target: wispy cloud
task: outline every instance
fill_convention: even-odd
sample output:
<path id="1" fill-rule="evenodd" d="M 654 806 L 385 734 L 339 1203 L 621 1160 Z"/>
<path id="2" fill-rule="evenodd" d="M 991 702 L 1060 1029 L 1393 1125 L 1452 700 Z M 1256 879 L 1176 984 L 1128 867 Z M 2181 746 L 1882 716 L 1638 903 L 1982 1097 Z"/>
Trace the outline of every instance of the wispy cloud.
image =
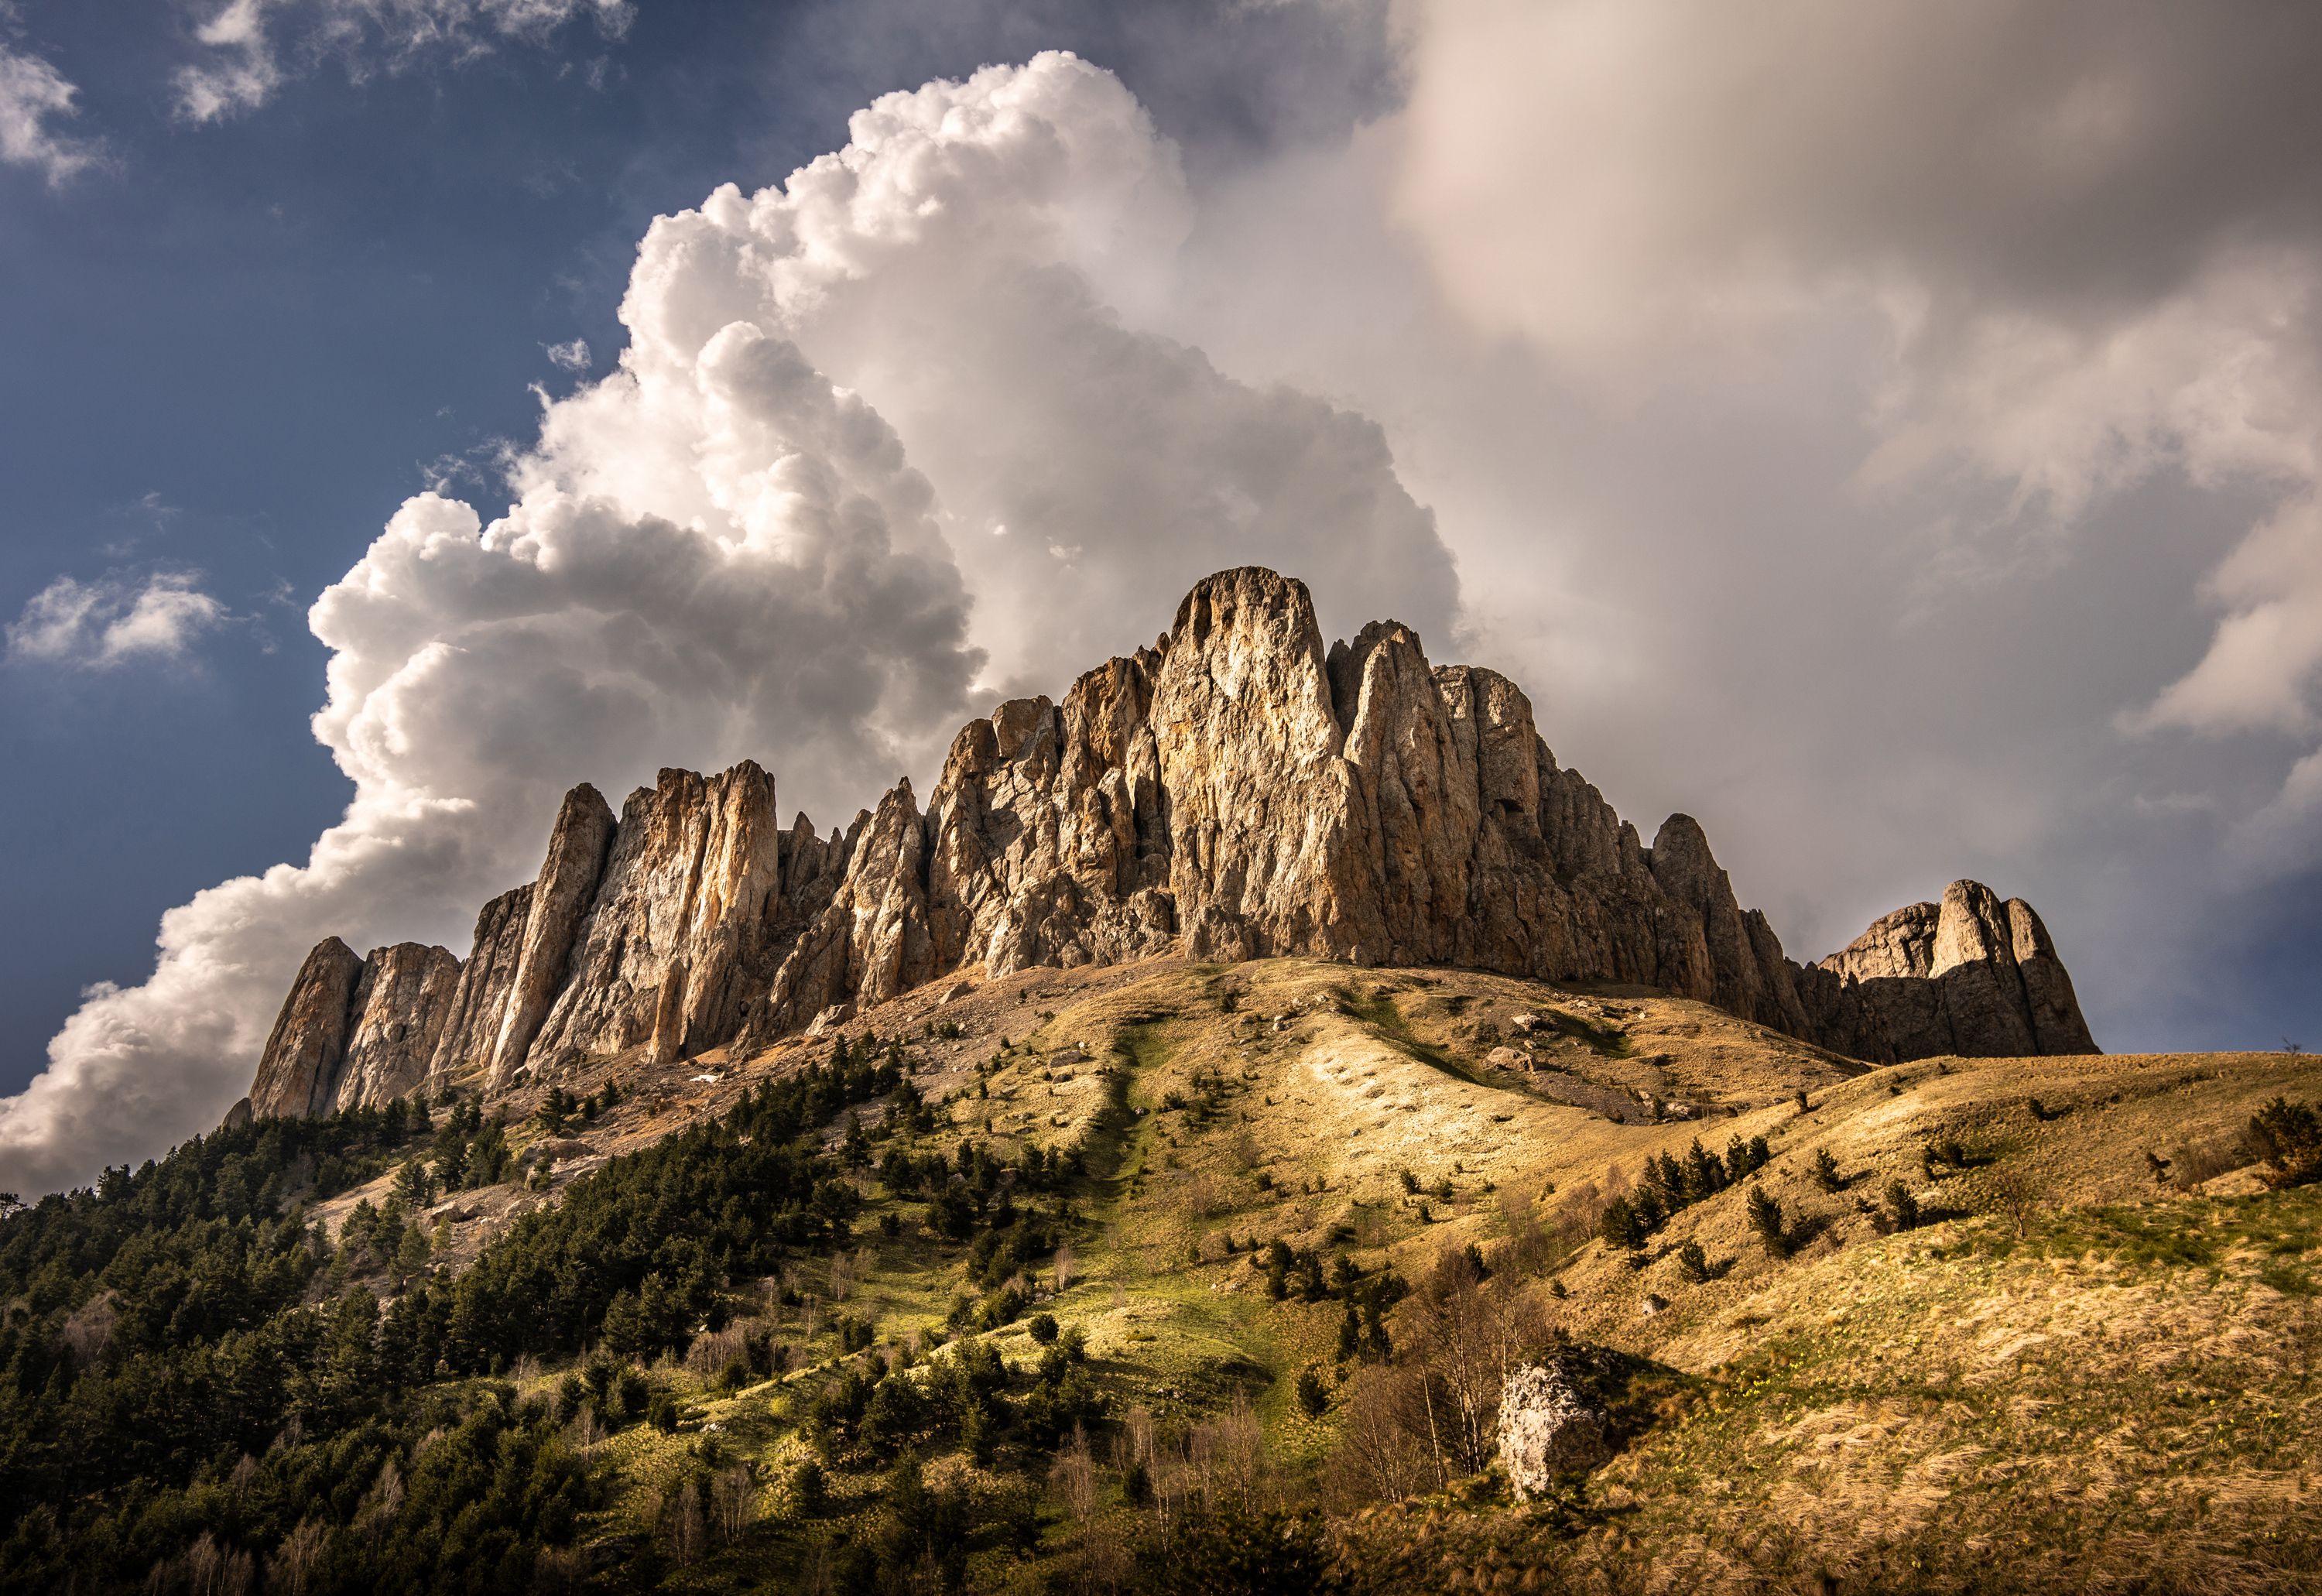
<path id="1" fill-rule="evenodd" d="M 427 54 L 463 59 L 488 52 L 498 41 L 540 42 L 569 23 L 587 16 L 605 37 L 621 37 L 634 14 L 629 0 L 224 0 L 195 32 L 203 57 L 180 68 L 175 77 L 178 114 L 196 124 L 215 122 L 262 106 L 285 82 L 334 58 L 358 81 L 380 66 L 392 72 Z"/>
<path id="2" fill-rule="evenodd" d="M 59 126 L 78 114 L 78 90 L 50 61 L 0 42 L 0 163 L 30 168 L 41 172 L 52 187 L 59 186 L 81 171 L 104 162 L 103 146 L 95 140 L 67 136 Z"/>
<path id="3" fill-rule="evenodd" d="M 591 363 L 591 351 L 584 340 L 576 337 L 569 342 L 544 346 L 546 355 L 552 363 L 563 370 L 576 372 L 587 370 Z"/>
<path id="4" fill-rule="evenodd" d="M 10 661 L 33 661 L 78 669 L 106 670 L 140 661 L 173 661 L 184 657 L 199 637 L 233 619 L 225 605 L 200 589 L 198 571 L 156 571 L 139 579 L 113 575 L 87 583 L 61 575 L 28 602 L 17 620 L 5 626 L 6 657 Z"/>

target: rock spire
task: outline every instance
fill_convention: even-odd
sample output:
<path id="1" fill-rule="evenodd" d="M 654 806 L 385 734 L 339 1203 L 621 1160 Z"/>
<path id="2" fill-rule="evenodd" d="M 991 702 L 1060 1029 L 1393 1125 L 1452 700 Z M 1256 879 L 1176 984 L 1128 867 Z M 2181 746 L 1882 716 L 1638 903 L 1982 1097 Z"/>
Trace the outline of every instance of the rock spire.
<path id="1" fill-rule="evenodd" d="M 540 877 L 485 906 L 468 962 L 407 944 L 360 959 L 334 938 L 315 948 L 295 980 L 251 1089 L 255 1113 L 314 1113 L 396 1095 L 425 1078 L 507 1083 L 633 1049 L 661 1061 L 799 1032 L 836 1005 L 869 1006 L 951 971 L 1118 962 L 1174 951 L 1212 961 L 1300 954 L 1368 965 L 1453 964 L 1550 980 L 1639 984 L 1710 1002 L 1768 1026 L 1875 1062 L 1949 1053 L 1998 1055 L 2095 1051 L 2063 967 L 2032 907 L 1970 881 L 1881 919 L 1847 949 L 1811 966 L 1791 962 L 1762 914 L 1742 909 L 1696 821 L 1673 815 L 1647 847 L 1584 779 L 1556 763 L 1515 684 L 1480 666 L 1431 666 L 1415 633 L 1385 620 L 1326 649 L 1304 584 L 1257 567 L 1199 582 L 1156 643 L 1089 670 L 1060 699 L 1015 698 L 962 729 L 925 804 L 904 780 L 839 834 L 820 837 L 804 816 L 778 825 L 773 778 L 749 761 L 714 777 L 669 770 L 613 812 L 584 784 L 559 809 Z"/>

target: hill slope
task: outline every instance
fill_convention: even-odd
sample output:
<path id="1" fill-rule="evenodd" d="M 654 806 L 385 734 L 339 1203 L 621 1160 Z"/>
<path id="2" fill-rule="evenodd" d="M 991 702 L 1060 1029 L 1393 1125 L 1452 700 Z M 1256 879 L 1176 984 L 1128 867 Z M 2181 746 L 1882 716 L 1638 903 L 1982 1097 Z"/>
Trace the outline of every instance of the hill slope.
<path id="1" fill-rule="evenodd" d="M 181 1582 L 238 1555 L 274 1589 L 395 1588 L 381 1564 L 431 1570 L 411 1588 L 935 1589 L 2302 1589 L 2317 1578 L 2310 1438 L 2322 1418 L 2322 1198 L 2261 1188 L 2244 1132 L 2269 1099 L 2322 1096 L 2315 1066 L 2288 1055 L 1943 1060 L 1870 1070 L 1697 1001 L 1440 970 L 1368 970 L 1288 959 L 1217 966 L 1167 961 L 919 990 L 822 1036 L 655 1065 L 634 1053 L 502 1100 L 507 1130 L 455 1108 L 417 1143 L 342 1117 L 227 1131 L 196 1208 L 264 1165 L 263 1136 L 361 1135 L 332 1156 L 358 1183 L 321 1197 L 315 1156 L 279 1158 L 270 1200 L 301 1207 L 310 1272 L 280 1309 L 201 1347 L 273 1335 L 295 1376 L 251 1427 L 49 1498 L 0 1558 L 24 1589 L 75 1564 L 96 1584 Z M 12 1218 L 0 1259 L 14 1277 L 11 1491 L 35 1491 L 41 1446 L 131 1417 L 135 1333 L 90 1327 L 169 1288 L 79 1239 L 72 1266 L 55 1262 L 66 1204 Z M 1602 1350 L 1618 1455 L 1546 1503 L 1516 1504 L 1489 1464 L 1500 1379 L 1565 1337 Z M 462 1564 L 407 1548 L 423 1508 L 457 1544 L 436 1481 L 488 1430 L 534 1448 L 496 1540 Z M 379 1396 L 325 1399 L 351 1334 L 379 1362 Z M 422 1195 L 453 1141 L 480 1184 Z M 375 1330 L 344 1330 L 345 1302 L 385 1298 Z M 50 1355 L 62 1408 L 40 1407 L 35 1345 Z M 112 1405 L 75 1418 L 75 1380 Z"/>

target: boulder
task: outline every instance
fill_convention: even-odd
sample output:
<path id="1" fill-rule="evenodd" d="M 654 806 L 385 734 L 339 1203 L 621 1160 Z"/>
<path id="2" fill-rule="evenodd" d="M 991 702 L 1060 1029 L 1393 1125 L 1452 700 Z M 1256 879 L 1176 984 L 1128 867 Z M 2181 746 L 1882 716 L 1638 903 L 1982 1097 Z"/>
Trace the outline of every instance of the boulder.
<path id="1" fill-rule="evenodd" d="M 1505 1382 L 1499 1413 L 1499 1460 L 1519 1498 L 1532 1499 L 1547 1494 L 1559 1479 L 1595 1470 L 1612 1457 L 1608 1414 L 1587 1391 L 1571 1360 L 1553 1359 L 1517 1369 Z"/>
<path id="2" fill-rule="evenodd" d="M 855 1006 L 849 1001 L 831 1005 L 818 1011 L 803 1034 L 809 1038 L 819 1038 L 845 1026 L 855 1017 Z"/>
<path id="3" fill-rule="evenodd" d="M 591 1151 L 590 1145 L 583 1139 L 573 1137 L 551 1137 L 536 1142 L 526 1149 L 520 1161 L 524 1165 L 549 1165 L 585 1155 Z"/>

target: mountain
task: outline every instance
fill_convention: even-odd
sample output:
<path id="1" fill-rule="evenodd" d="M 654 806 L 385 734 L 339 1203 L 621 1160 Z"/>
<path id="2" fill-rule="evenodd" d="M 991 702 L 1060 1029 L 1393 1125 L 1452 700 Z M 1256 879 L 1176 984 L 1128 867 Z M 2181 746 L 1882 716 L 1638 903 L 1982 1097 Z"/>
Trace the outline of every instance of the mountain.
<path id="1" fill-rule="evenodd" d="M 2036 912 L 1970 880 L 1880 919 L 1849 948 L 1812 966 L 1791 962 L 1762 913 L 1742 909 L 1697 822 L 1672 815 L 1647 846 L 1577 772 L 1558 766 L 1517 685 L 1480 666 L 1431 666 L 1415 633 L 1387 620 L 1325 648 L 1305 585 L 1261 568 L 1240 568 L 1197 583 L 1156 643 L 1084 673 L 1062 698 L 1012 699 L 961 729 L 924 811 L 906 780 L 828 838 L 805 816 L 779 825 L 773 778 L 750 761 L 712 778 L 674 770 L 628 797 L 617 819 L 593 787 L 576 787 L 557 814 L 540 878 L 485 905 L 464 963 L 443 949 L 400 944 L 361 959 L 332 938 L 299 971 L 258 1068 L 250 1109 L 261 1117 L 380 1103 L 421 1085 L 480 1082 L 495 1090 L 634 1049 L 660 1062 L 734 1043 L 761 1046 L 945 977 L 996 978 L 1027 968 L 1116 964 L 1170 953 L 1214 962 L 1299 954 L 1362 966 L 1444 965 L 1560 982 L 1633 986 L 1703 1000 L 1769 1028 L 1863 1061 L 2096 1052 L 2063 964 Z"/>
<path id="2" fill-rule="evenodd" d="M 471 952 L 323 942 L 300 968 L 247 1099 L 215 1133 L 0 1219 L 0 1591 L 1045 1592 L 1789 1591 L 2313 1591 L 2322 1573 L 2310 1438 L 2322 1420 L 2322 1076 L 2301 1054 L 2100 1055 L 2039 917 L 1969 880 L 1888 916 L 1816 964 L 1790 962 L 1683 816 L 1646 845 L 1541 743 L 1522 693 L 1487 670 L 1431 667 L 1409 629 L 1384 623 L 1325 649 L 1298 583 L 1246 570 L 1201 583 L 1156 645 L 964 728 L 924 808 L 902 784 L 836 835 L 780 819 L 765 771 L 666 771 L 618 812 L 585 785 L 561 804 L 538 877 L 483 906 Z"/>

